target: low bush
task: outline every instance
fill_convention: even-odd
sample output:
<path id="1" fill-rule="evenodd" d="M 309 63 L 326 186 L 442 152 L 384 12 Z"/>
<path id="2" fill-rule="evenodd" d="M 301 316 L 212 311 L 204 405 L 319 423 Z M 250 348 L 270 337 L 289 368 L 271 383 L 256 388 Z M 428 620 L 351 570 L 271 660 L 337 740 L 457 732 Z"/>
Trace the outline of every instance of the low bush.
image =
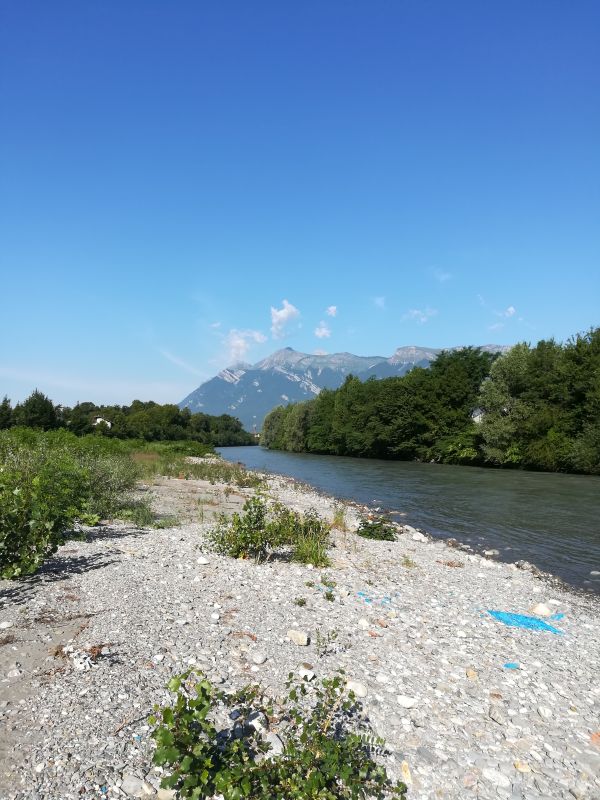
<path id="1" fill-rule="evenodd" d="M 137 471 L 129 456 L 107 453 L 101 448 L 97 450 L 65 431 L 43 432 L 23 429 L 0 432 L 0 577 L 13 578 L 32 573 L 63 541 L 76 520 L 93 524 L 103 517 L 114 515 L 125 501 L 136 480 Z"/>
<path id="2" fill-rule="evenodd" d="M 374 540 L 389 541 L 396 541 L 395 528 L 386 517 L 371 518 L 371 517 L 361 519 L 357 534 L 362 537 Z"/>
<path id="3" fill-rule="evenodd" d="M 374 756 L 384 752 L 384 741 L 370 734 L 361 715 L 361 708 L 353 694 L 348 692 L 340 674 L 320 684 L 294 683 L 290 673 L 285 698 L 277 708 L 264 704 L 258 687 L 247 687 L 233 694 L 217 690 L 199 671 L 189 671 L 170 679 L 168 689 L 176 694 L 175 704 L 156 708 L 150 724 L 158 725 L 152 734 L 157 746 L 153 759 L 154 763 L 171 771 L 161 782 L 162 789 L 175 789 L 178 798 L 201 800 L 220 794 L 226 800 L 285 798 L 289 800 L 361 800 L 405 797 L 406 785 L 391 780 L 384 767 L 376 762 Z M 265 736 L 267 719 L 285 721 L 285 740 L 280 754 L 274 755 Z M 226 719 L 224 728 L 218 723 Z"/>
<path id="4" fill-rule="evenodd" d="M 329 527 L 311 510 L 304 515 L 299 514 L 277 503 L 269 507 L 264 497 L 258 494 L 244 503 L 242 514 L 236 513 L 230 518 L 223 514 L 219 515 L 216 526 L 208 533 L 209 544 L 215 552 L 235 558 L 253 558 L 258 562 L 266 560 L 273 554 L 285 548 L 289 549 L 291 559 L 301 563 L 311 563 L 316 566 L 327 566 L 329 562 L 327 556 L 327 549 L 329 542 Z"/>

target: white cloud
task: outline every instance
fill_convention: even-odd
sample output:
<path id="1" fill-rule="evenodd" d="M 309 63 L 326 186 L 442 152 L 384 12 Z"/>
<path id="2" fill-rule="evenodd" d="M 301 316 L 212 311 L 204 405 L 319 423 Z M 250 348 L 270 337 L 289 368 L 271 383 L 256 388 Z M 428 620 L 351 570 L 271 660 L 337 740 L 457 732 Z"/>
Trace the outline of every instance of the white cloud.
<path id="1" fill-rule="evenodd" d="M 329 338 L 331 335 L 331 331 L 328 326 L 324 321 L 320 321 L 319 324 L 315 330 L 314 333 L 316 337 L 321 339 L 324 338 Z"/>
<path id="2" fill-rule="evenodd" d="M 414 320 L 421 324 L 426 323 L 430 318 L 434 316 L 438 313 L 437 309 L 432 309 L 428 307 L 425 309 L 411 309 L 404 314 L 402 318 L 404 320 Z"/>
<path id="3" fill-rule="evenodd" d="M 335 305 L 331 305 L 326 309 L 326 313 L 328 316 L 335 317 L 337 316 L 337 306 Z"/>
<path id="4" fill-rule="evenodd" d="M 220 328 L 222 323 L 219 321 L 212 323 L 208 326 L 211 328 L 215 329 Z"/>
<path id="5" fill-rule="evenodd" d="M 435 269 L 434 274 L 435 278 L 441 283 L 443 283 L 451 279 L 452 276 L 451 273 L 444 271 L 440 269 Z"/>
<path id="6" fill-rule="evenodd" d="M 373 302 L 376 307 L 381 309 L 385 309 L 386 298 L 383 296 L 373 297 Z"/>
<path id="7" fill-rule="evenodd" d="M 481 294 L 477 294 L 477 298 L 480 305 L 480 306 L 485 307 L 487 306 L 486 302 L 484 298 Z"/>
<path id="8" fill-rule="evenodd" d="M 322 349 L 317 349 L 313 351 L 313 354 L 319 356 L 323 356 L 328 354 L 328 351 L 326 351 Z"/>
<path id="9" fill-rule="evenodd" d="M 500 317 L 506 318 L 510 318 L 516 314 L 516 308 L 511 305 L 504 310 L 499 312 L 495 312 L 496 315 Z"/>
<path id="10" fill-rule="evenodd" d="M 253 343 L 263 343 L 268 339 L 265 335 L 259 331 L 248 329 L 245 330 L 231 329 L 224 339 L 229 351 L 229 358 L 231 362 L 236 362 L 244 359 L 245 356 Z"/>
<path id="11" fill-rule="evenodd" d="M 276 339 L 282 338 L 285 332 L 285 327 L 289 321 L 300 316 L 300 312 L 295 306 L 284 299 L 281 310 L 271 307 L 271 319 L 272 323 L 271 330 L 273 338 Z"/>
<path id="12" fill-rule="evenodd" d="M 504 328 L 504 323 L 500 322 L 488 326 L 488 330 L 493 331 L 499 330 L 503 328 Z"/>
<path id="13" fill-rule="evenodd" d="M 181 368 L 191 374 L 198 376 L 203 376 L 202 372 L 165 348 L 159 348 L 159 353 L 165 358 L 173 364 Z"/>

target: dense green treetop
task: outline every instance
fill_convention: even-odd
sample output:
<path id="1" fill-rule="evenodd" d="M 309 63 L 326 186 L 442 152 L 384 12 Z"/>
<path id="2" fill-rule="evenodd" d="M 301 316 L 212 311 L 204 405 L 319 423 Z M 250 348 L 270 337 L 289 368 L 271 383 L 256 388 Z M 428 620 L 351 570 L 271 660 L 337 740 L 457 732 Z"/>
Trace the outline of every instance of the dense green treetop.
<path id="1" fill-rule="evenodd" d="M 322 391 L 315 400 L 276 409 L 265 419 L 260 443 L 275 449 L 382 458 L 430 460 L 452 463 L 521 467 L 531 469 L 600 473 L 600 327 L 559 344 L 552 340 L 539 342 L 535 347 L 521 343 L 500 357 L 472 348 L 440 354 L 429 369 L 415 368 L 405 376 L 362 382 L 352 375 L 335 391 Z"/>
<path id="2" fill-rule="evenodd" d="M 199 413 L 194 415 L 187 409 L 181 409 L 176 405 L 134 400 L 130 406 L 99 406 L 91 402 L 78 403 L 72 408 L 53 405 L 51 400 L 36 389 L 24 402 L 11 409 L 10 401 L 6 396 L 0 405 L 0 429 L 15 426 L 31 427 L 46 430 L 65 428 L 80 436 L 91 433 L 121 439 L 132 438 L 150 441 L 174 441 L 187 439 L 217 446 L 256 444 L 252 435 L 244 431 L 238 419 L 226 414 L 215 416 Z"/>

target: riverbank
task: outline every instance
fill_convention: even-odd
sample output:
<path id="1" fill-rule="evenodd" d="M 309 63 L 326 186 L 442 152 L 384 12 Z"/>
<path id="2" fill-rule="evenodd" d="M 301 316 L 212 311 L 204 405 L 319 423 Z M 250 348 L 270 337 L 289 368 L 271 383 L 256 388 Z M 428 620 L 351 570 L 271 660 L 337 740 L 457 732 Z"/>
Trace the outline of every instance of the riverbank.
<path id="1" fill-rule="evenodd" d="M 597 600 L 551 585 L 516 567 L 464 552 L 405 526 L 394 543 L 365 540 L 354 534 L 361 508 L 345 505 L 345 526 L 332 531 L 331 567 L 320 571 L 280 560 L 259 565 L 218 556 L 207 550 L 204 538 L 217 512 L 239 510 L 253 490 L 199 481 L 162 478 L 146 488 L 157 513 L 179 516 L 181 526 L 147 531 L 117 523 L 86 530 L 86 540 L 67 542 L 33 579 L 0 584 L 0 709 L 3 725 L 0 741 L 0 797 L 12 800 L 156 796 L 161 774 L 151 764 L 152 743 L 146 718 L 154 703 L 165 702 L 167 677 L 195 663 L 224 689 L 258 681 L 274 696 L 281 694 L 287 673 L 304 668 L 323 678 L 341 666 L 361 686 L 362 700 L 375 731 L 387 740 L 386 766 L 391 773 L 408 781 L 410 798 L 594 798 L 600 796 L 600 686 L 600 637 Z M 314 507 L 324 519 L 341 521 L 335 501 L 283 477 L 267 476 L 268 494 L 299 512 Z M 489 610 L 529 615 L 536 607 L 539 621 L 557 632 L 507 626 Z M 289 628 L 307 632 L 311 643 L 302 648 L 287 638 Z"/>

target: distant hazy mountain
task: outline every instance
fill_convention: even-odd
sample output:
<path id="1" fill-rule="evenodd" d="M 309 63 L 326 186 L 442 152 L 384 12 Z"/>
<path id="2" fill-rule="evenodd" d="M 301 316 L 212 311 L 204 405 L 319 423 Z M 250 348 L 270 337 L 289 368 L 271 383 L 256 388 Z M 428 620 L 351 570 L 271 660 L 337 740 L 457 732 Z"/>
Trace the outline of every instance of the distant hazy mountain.
<path id="1" fill-rule="evenodd" d="M 398 348 L 390 358 L 375 356 L 366 357 L 345 353 L 326 355 L 310 355 L 285 348 L 254 364 L 238 363 L 223 370 L 214 377 L 202 384 L 179 403 L 180 408 L 189 408 L 193 413 L 200 412 L 217 415 L 225 413 L 238 417 L 248 431 L 260 430 L 265 415 L 276 406 L 313 398 L 324 388 L 337 389 L 350 373 L 364 380 L 372 376 L 379 378 L 403 375 L 415 366 L 428 367 L 442 350 L 409 346 Z M 507 350 L 505 346 L 485 345 L 482 350 L 496 352 Z"/>

